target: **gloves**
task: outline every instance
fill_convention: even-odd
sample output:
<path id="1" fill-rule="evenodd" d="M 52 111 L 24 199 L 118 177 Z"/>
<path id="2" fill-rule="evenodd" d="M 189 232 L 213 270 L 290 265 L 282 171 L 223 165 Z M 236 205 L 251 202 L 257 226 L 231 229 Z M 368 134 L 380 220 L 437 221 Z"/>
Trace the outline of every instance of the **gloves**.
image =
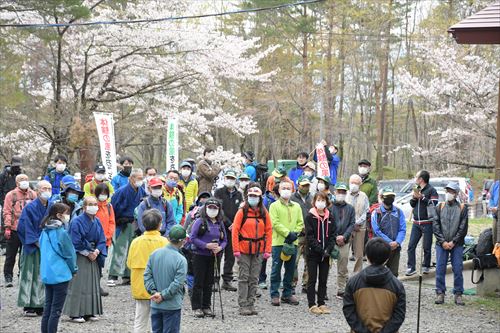
<path id="1" fill-rule="evenodd" d="M 234 252 L 234 257 L 238 258 L 242 255 L 241 254 L 240 252 Z"/>
<path id="2" fill-rule="evenodd" d="M 7 240 L 11 238 L 11 230 L 10 228 L 6 228 L 4 234 L 6 240 L 7 238 Z"/>
<path id="3" fill-rule="evenodd" d="M 271 256 L 271 254 L 266 252 L 266 253 L 263 254 L 263 258 L 266 260 L 270 258 Z"/>
<path id="4" fill-rule="evenodd" d="M 296 240 L 297 240 L 298 236 L 297 238 L 297 233 L 293 232 L 289 232 L 288 236 L 285 239 L 285 243 L 290 244 L 291 244 Z"/>

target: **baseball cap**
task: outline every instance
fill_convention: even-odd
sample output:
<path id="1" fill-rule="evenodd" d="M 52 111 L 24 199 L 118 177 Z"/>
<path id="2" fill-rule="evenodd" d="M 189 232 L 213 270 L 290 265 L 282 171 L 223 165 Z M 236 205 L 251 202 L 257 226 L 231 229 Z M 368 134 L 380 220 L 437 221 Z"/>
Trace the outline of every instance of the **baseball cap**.
<path id="1" fill-rule="evenodd" d="M 319 180 L 323 180 L 324 181 L 329 185 L 331 184 L 331 180 L 329 176 L 319 176 L 315 177 Z"/>
<path id="2" fill-rule="evenodd" d="M 250 180 L 250 179 L 249 175 L 245 173 L 241 173 L 239 176 L 239 178 L 240 180 L 245 179 Z"/>
<path id="3" fill-rule="evenodd" d="M 184 240 L 186 237 L 186 231 L 183 227 L 179 225 L 176 225 L 172 227 L 169 232 L 169 239 L 172 241 L 177 241 Z"/>
<path id="4" fill-rule="evenodd" d="M 94 171 L 95 172 L 99 173 L 101 172 L 105 172 L 106 170 L 104 166 L 105 165 L 99 164 L 95 166 Z"/>
<path id="5" fill-rule="evenodd" d="M 300 176 L 297 181 L 299 185 L 310 185 L 311 183 L 311 182 L 308 177 L 304 176 Z"/>
<path id="6" fill-rule="evenodd" d="M 458 183 L 456 182 L 449 182 L 445 188 L 445 189 L 449 189 L 457 193 L 461 192 L 460 191 L 460 187 Z"/>
<path id="7" fill-rule="evenodd" d="M 339 182 L 335 187 L 336 190 L 343 190 L 347 191 L 348 190 L 348 186 L 344 183 L 343 182 Z"/>
<path id="8" fill-rule="evenodd" d="M 396 196 L 396 194 L 393 189 L 392 187 L 388 186 L 387 186 L 382 189 L 382 196 Z"/>
<path id="9" fill-rule="evenodd" d="M 228 170 L 224 173 L 225 178 L 226 177 L 231 177 L 236 179 L 237 177 L 236 172 L 232 169 L 230 169 Z"/>
<path id="10" fill-rule="evenodd" d="M 11 162 L 11 166 L 13 167 L 18 166 L 22 166 L 22 158 L 20 156 L 16 155 L 14 155 L 13 157 L 12 155 Z"/>
<path id="11" fill-rule="evenodd" d="M 149 181 L 148 185 L 152 187 L 161 186 L 163 185 L 163 183 L 159 177 L 154 177 Z"/>
<path id="12" fill-rule="evenodd" d="M 280 178 L 286 175 L 287 174 L 286 169 L 282 166 L 275 168 L 272 174 L 275 177 Z"/>
<path id="13" fill-rule="evenodd" d="M 371 162 L 366 159 L 363 159 L 358 162 L 358 166 L 363 164 L 366 165 L 371 166 Z"/>

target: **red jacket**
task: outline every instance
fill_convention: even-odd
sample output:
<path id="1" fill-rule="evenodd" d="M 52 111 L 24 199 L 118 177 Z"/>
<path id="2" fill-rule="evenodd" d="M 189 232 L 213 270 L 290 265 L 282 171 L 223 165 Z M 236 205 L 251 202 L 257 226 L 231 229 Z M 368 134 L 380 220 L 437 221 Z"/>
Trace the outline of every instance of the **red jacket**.
<path id="1" fill-rule="evenodd" d="M 29 188 L 26 190 L 22 190 L 18 187 L 17 187 L 6 194 L 3 210 L 3 215 L 5 228 L 8 228 L 12 230 L 17 230 L 18 221 L 22 211 L 25 206 L 32 201 L 37 198 L 37 193 Z"/>
<path id="2" fill-rule="evenodd" d="M 232 238 L 233 252 L 239 252 L 245 254 L 271 253 L 272 243 L 272 223 L 269 213 L 265 209 L 265 217 L 259 216 L 259 211 L 249 208 L 245 223 L 243 223 L 243 208 L 240 208 L 236 214 L 232 226 Z"/>

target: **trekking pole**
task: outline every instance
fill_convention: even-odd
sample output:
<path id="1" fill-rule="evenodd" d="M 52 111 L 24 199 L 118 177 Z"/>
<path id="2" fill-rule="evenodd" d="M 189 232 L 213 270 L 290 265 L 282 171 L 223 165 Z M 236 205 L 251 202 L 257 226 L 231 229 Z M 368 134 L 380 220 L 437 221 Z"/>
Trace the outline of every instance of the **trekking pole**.
<path id="1" fill-rule="evenodd" d="M 215 316 L 215 309 L 216 293 L 217 279 L 217 275 L 216 271 L 217 263 L 215 259 L 214 264 L 214 280 L 212 288 L 213 297 L 212 298 L 212 317 L 214 320 Z"/>
<path id="2" fill-rule="evenodd" d="M 224 320 L 224 316 L 222 300 L 222 294 L 220 286 L 218 289 L 219 297 L 221 312 L 221 318 L 223 322 Z M 214 263 L 216 275 L 219 276 L 219 271 L 217 259 L 217 255 L 215 254 L 214 253 L 215 258 Z M 215 306 L 215 293 L 214 295 L 214 308 Z"/>
<path id="3" fill-rule="evenodd" d="M 421 293 L 423 277 L 422 272 L 423 261 L 422 263 L 424 252 L 424 243 L 422 239 L 422 241 L 420 255 L 420 259 L 419 276 L 419 280 L 418 299 L 417 318 L 417 328 L 416 332 L 419 333 L 420 331 L 420 317 L 421 299 Z"/>

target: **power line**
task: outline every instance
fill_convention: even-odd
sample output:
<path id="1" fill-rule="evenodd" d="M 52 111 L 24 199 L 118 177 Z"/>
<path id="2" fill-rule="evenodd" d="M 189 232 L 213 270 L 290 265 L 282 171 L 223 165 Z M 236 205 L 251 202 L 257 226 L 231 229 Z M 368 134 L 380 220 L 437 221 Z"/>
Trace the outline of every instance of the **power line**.
<path id="1" fill-rule="evenodd" d="M 152 23 L 170 21 L 176 21 L 190 19 L 194 19 L 212 17 L 217 17 L 238 14 L 252 13 L 265 11 L 276 10 L 303 5 L 313 4 L 322 2 L 325 0 L 306 0 L 292 3 L 287 3 L 279 5 L 264 7 L 245 9 L 216 13 L 203 14 L 186 16 L 167 17 L 163 18 L 151 19 L 122 20 L 108 21 L 79 22 L 71 23 L 16 23 L 0 24 L 0 27 L 27 28 L 41 28 L 64 27 L 81 26 L 104 25 L 127 24 Z"/>

